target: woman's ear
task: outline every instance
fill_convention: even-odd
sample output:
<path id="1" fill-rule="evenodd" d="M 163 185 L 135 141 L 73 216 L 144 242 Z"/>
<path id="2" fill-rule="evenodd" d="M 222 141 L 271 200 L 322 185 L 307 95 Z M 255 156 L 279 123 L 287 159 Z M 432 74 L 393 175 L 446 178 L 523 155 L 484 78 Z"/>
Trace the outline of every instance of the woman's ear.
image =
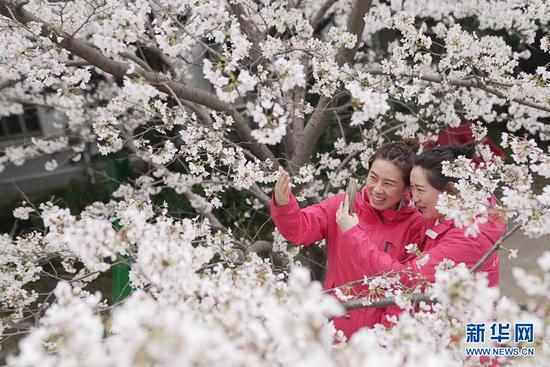
<path id="1" fill-rule="evenodd" d="M 457 193 L 458 191 L 455 186 L 454 182 L 448 182 L 446 186 L 445 191 L 453 195 Z"/>

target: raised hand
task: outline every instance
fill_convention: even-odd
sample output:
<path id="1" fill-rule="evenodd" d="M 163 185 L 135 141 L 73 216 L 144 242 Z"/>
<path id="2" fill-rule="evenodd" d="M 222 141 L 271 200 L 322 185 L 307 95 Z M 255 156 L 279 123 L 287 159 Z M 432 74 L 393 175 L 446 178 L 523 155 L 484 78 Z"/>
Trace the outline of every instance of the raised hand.
<path id="1" fill-rule="evenodd" d="M 291 184 L 290 177 L 289 173 L 282 169 L 280 171 L 279 177 L 275 186 L 275 204 L 278 206 L 283 206 L 288 204 L 291 190 Z"/>
<path id="2" fill-rule="evenodd" d="M 336 221 L 338 224 L 341 231 L 345 232 L 360 223 L 358 217 L 356 213 L 349 214 L 349 199 L 347 193 L 345 197 L 340 204 L 338 209 L 336 213 Z"/>

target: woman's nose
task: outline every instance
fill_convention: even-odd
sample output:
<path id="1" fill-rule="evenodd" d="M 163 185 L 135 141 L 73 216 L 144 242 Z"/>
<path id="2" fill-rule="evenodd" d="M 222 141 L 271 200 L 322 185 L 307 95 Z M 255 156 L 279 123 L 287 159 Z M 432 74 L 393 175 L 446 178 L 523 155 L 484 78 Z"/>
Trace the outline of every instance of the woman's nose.
<path id="1" fill-rule="evenodd" d="M 374 186 L 374 191 L 378 193 L 379 193 L 383 192 L 383 188 L 382 184 L 378 183 Z"/>

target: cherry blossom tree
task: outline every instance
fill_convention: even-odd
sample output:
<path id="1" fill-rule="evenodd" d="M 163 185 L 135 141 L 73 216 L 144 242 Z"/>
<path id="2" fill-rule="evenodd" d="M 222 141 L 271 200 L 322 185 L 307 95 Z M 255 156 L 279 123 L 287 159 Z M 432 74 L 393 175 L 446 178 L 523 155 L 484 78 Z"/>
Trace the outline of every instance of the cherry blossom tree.
<path id="1" fill-rule="evenodd" d="M 499 140 L 513 153 L 506 162 L 481 145 L 482 165 L 463 158 L 445 167 L 445 173 L 459 179 L 457 194 L 442 196 L 439 209 L 475 236 L 478 225 L 496 210 L 510 221 L 510 228 L 536 238 L 550 235 L 550 185 L 535 186 L 533 182 L 550 178 L 549 138 L 550 94 L 548 69 L 550 4 L 544 0 L 458 1 L 399 0 L 391 1 L 332 0 L 312 1 L 33 0 L 27 1 L 0 0 L 0 116 L 20 114 L 25 104 L 52 109 L 62 132 L 5 148 L 0 155 L 0 171 L 43 155 L 49 157 L 44 170 L 54 170 L 70 162 L 58 162 L 58 152 L 71 150 L 71 161 L 81 161 L 83 151 L 92 149 L 100 155 L 126 154 L 142 161 L 147 168 L 137 179 L 120 185 L 109 202 L 95 202 L 76 215 L 52 202 L 25 204 L 13 212 L 16 219 L 41 218 L 44 229 L 1 237 L 0 301 L 5 314 L 0 325 L 4 337 L 25 332 L 18 354 L 8 361 L 13 366 L 210 365 L 358 365 L 376 361 L 388 366 L 410 364 L 476 365 L 481 361 L 464 357 L 464 324 L 475 319 L 533 322 L 537 339 L 537 358 L 507 362 L 542 364 L 549 359 L 548 336 L 549 252 L 539 259 L 539 274 L 514 271 L 528 294 L 540 297 L 525 309 L 488 287 L 486 278 L 458 264 L 442 264 L 434 287 L 406 289 L 397 285 L 392 275 L 363 280 L 405 309 L 414 309 L 413 299 L 438 300 L 432 305 L 423 301 L 418 312 L 404 315 L 392 329 L 363 330 L 346 343 L 327 319 L 342 314 L 344 309 L 299 267 L 299 252 L 266 224 L 257 225 L 258 217 L 268 219 L 270 192 L 280 166 L 291 172 L 299 201 L 316 202 L 341 188 L 348 177 L 364 170 L 374 149 L 386 140 L 414 137 L 425 143 L 436 139 L 438 131 L 470 121 L 477 141 L 506 126 Z M 130 263 L 133 295 L 113 306 L 86 288 L 91 282 L 119 262 Z M 153 199 L 165 188 L 186 198 L 196 215 L 183 218 L 172 215 L 168 204 L 155 205 Z M 238 220 L 223 217 L 224 203 L 239 194 L 244 200 Z M 59 279 L 56 289 L 44 295 L 32 290 L 32 283 L 44 275 Z M 52 274 L 47 265 L 54 259 L 60 260 L 66 274 Z M 389 300 L 358 299 L 359 305 L 380 305 Z M 490 194 L 500 199 L 495 210 L 486 206 Z M 256 256 L 263 251 L 271 254 L 269 261 Z"/>

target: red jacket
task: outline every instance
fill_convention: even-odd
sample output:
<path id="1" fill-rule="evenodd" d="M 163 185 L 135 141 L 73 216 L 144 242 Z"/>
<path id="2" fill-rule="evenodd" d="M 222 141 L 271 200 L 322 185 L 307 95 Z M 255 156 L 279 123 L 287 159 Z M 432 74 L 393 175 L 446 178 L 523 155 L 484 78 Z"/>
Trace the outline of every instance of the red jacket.
<path id="1" fill-rule="evenodd" d="M 317 204 L 301 209 L 292 193 L 289 202 L 286 206 L 275 206 L 273 197 L 270 206 L 272 218 L 283 237 L 294 244 L 309 245 L 324 239 L 328 241 L 327 270 L 324 287 L 329 289 L 372 275 L 361 267 L 354 267 L 353 258 L 361 252 L 362 244 L 357 245 L 358 253 L 350 252 L 348 246 L 348 240 L 341 231 L 336 221 L 336 212 L 340 203 L 344 197 L 342 193 L 330 197 Z M 416 208 L 408 206 L 408 200 L 399 211 L 391 210 L 376 211 L 370 204 L 365 189 L 355 197 L 354 211 L 358 216 L 360 224 L 354 227 L 354 231 L 362 233 L 366 241 L 363 245 L 375 244 L 375 248 L 397 262 L 406 260 L 407 255 L 405 246 L 410 243 L 419 243 L 423 225 L 425 221 Z M 335 326 L 349 338 L 355 331 L 364 326 L 370 327 L 379 322 L 384 310 L 380 308 L 352 310 L 348 314 L 348 319 L 342 317 L 334 319 Z M 349 290 L 350 294 L 369 291 L 366 287 L 356 284 Z"/>
<path id="2" fill-rule="evenodd" d="M 470 268 L 478 262 L 500 238 L 506 229 L 506 225 L 495 219 L 479 225 L 480 231 L 477 237 L 465 236 L 465 228 L 455 228 L 453 220 L 447 220 L 433 227 L 435 220 L 430 221 L 432 227 L 423 232 L 425 235 L 423 239 L 424 243 L 422 253 L 429 255 L 429 259 L 423 266 L 419 267 L 416 259 L 411 259 L 403 263 L 397 261 L 378 249 L 376 245 L 364 246 L 367 239 L 363 234 L 360 228 L 356 226 L 346 232 L 345 237 L 350 245 L 346 249 L 353 255 L 354 267 L 361 267 L 371 274 L 380 274 L 390 271 L 397 271 L 408 270 L 413 273 L 421 275 L 431 282 L 435 282 L 435 268 L 443 259 L 449 259 L 457 263 L 463 263 Z M 499 278 L 499 264 L 498 252 L 494 252 L 477 271 L 483 271 L 488 274 L 489 286 L 498 286 Z M 390 326 L 386 319 L 386 315 L 398 315 L 401 310 L 397 307 L 388 307 L 381 316 L 380 322 Z M 401 276 L 401 282 L 405 284 L 410 283 L 409 276 Z"/>

